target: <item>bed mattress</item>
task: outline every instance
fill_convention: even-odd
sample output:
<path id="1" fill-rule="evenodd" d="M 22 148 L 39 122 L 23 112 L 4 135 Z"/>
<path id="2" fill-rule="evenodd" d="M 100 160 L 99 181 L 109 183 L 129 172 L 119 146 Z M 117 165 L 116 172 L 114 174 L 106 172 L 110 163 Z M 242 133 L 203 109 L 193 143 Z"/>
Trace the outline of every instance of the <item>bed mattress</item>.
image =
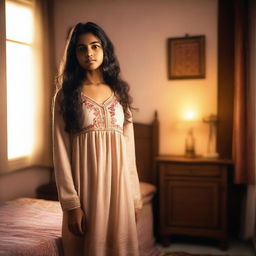
<path id="1" fill-rule="evenodd" d="M 49 201 L 40 199 L 26 198 L 19 198 L 15 200 L 5 202 L 0 208 L 0 255 L 9 256 L 17 255 L 18 256 L 44 256 L 49 255 L 53 256 L 62 255 L 61 236 L 60 238 L 62 216 L 59 202 L 55 201 Z"/>
<path id="2" fill-rule="evenodd" d="M 4 204 L 0 206 L 0 255 L 9 256 L 63 256 L 61 236 L 62 210 L 58 201 L 52 201 L 41 199 L 29 198 L 23 197 L 14 200 L 5 202 Z M 146 183 L 140 183 L 141 187 L 143 202 L 143 209 L 140 213 L 140 216 L 137 227 L 139 239 L 140 253 L 141 256 L 157 256 L 161 254 L 155 245 L 155 240 L 153 234 L 153 221 L 151 200 L 155 192 L 154 186 Z"/>

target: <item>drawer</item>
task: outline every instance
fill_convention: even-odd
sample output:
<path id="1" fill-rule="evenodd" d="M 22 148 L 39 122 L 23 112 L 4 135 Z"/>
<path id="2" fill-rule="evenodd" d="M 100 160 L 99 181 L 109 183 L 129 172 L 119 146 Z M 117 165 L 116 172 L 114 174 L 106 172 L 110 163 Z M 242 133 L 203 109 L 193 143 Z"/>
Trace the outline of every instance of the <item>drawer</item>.
<path id="1" fill-rule="evenodd" d="M 195 164 L 186 165 L 184 164 L 166 164 L 165 169 L 165 175 L 170 176 L 202 176 L 217 177 L 221 176 L 221 167 L 217 165 L 205 165 L 199 164 L 201 165 Z"/>

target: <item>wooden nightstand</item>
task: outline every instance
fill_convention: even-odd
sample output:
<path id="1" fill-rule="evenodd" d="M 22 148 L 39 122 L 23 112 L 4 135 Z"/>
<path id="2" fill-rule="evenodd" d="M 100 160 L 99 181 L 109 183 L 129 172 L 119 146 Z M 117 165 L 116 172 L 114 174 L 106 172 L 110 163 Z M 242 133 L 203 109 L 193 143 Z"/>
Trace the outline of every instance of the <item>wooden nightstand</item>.
<path id="1" fill-rule="evenodd" d="M 226 249 L 228 237 L 227 230 L 227 203 L 228 169 L 232 164 L 232 160 L 197 158 L 187 158 L 176 156 L 163 156 L 155 157 L 158 176 L 159 200 L 159 219 L 158 223 L 160 239 L 163 245 L 169 245 L 170 235 L 174 234 L 205 237 L 213 238 L 220 241 L 220 245 L 222 249 Z"/>

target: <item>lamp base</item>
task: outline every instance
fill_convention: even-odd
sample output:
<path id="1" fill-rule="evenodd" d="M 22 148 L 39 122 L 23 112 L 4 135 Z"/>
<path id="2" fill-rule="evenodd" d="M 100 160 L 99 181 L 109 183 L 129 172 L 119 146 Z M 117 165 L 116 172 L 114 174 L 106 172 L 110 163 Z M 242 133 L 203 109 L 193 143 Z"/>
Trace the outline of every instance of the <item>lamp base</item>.
<path id="1" fill-rule="evenodd" d="M 196 156 L 195 152 L 194 147 L 189 148 L 187 147 L 186 146 L 185 155 L 187 158 L 192 158 L 196 157 Z"/>
<path id="2" fill-rule="evenodd" d="M 220 155 L 216 152 L 212 152 L 214 153 L 209 153 L 203 154 L 203 157 L 206 158 L 218 158 L 219 156 Z"/>

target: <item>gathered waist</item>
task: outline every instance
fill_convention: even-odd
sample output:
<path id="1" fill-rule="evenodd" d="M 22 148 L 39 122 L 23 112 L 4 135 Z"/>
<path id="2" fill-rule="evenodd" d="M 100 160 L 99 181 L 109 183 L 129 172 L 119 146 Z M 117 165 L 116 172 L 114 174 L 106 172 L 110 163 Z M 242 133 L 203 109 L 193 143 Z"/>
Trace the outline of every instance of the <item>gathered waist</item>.
<path id="1" fill-rule="evenodd" d="M 98 128 L 94 129 L 96 128 L 92 128 L 90 129 L 84 129 L 79 132 L 75 133 L 74 136 L 79 136 L 79 135 L 91 132 L 110 132 L 112 131 L 117 132 L 121 134 L 123 134 L 123 130 L 122 130 L 118 128 L 106 128 L 100 129 Z"/>

